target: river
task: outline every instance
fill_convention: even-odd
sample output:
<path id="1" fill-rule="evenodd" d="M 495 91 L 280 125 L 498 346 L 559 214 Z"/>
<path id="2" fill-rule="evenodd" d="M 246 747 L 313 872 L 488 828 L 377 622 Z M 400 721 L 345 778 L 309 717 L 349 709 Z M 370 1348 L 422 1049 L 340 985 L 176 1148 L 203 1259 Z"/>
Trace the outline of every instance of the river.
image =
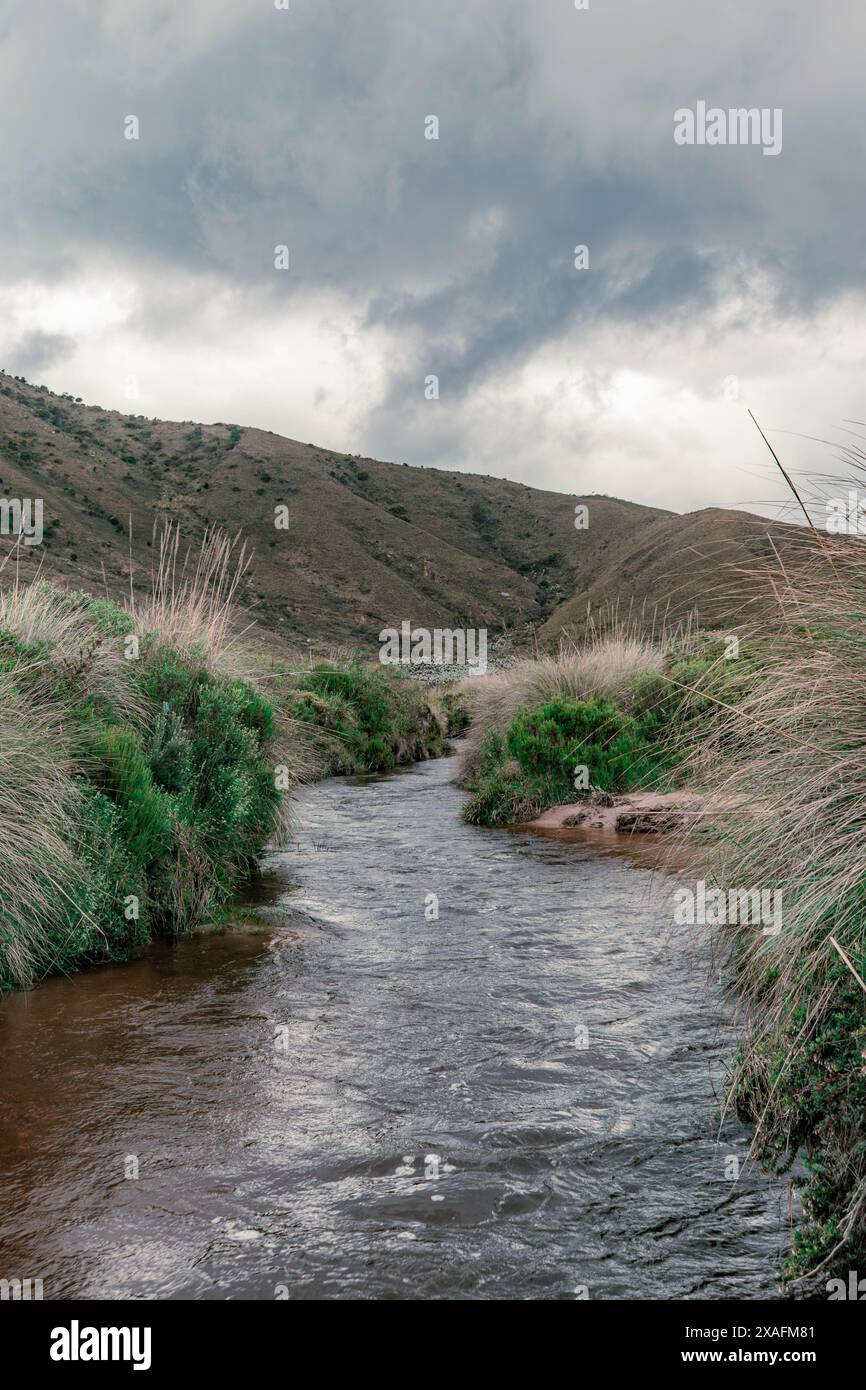
<path id="1" fill-rule="evenodd" d="M 788 1232 L 786 1183 L 745 1165 L 734 1182 L 749 1136 L 734 1119 L 718 1134 L 718 1099 L 733 1041 L 729 1003 L 709 979 L 706 948 L 671 918 L 672 880 L 580 833 L 483 830 L 462 824 L 451 758 L 376 777 L 330 780 L 302 793 L 299 840 L 267 861 L 254 925 L 149 948 L 138 961 L 45 982 L 0 1004 L 2 1227 L 0 1277 L 42 1278 L 45 1298 L 312 1299 L 704 1299 L 773 1297 Z"/>

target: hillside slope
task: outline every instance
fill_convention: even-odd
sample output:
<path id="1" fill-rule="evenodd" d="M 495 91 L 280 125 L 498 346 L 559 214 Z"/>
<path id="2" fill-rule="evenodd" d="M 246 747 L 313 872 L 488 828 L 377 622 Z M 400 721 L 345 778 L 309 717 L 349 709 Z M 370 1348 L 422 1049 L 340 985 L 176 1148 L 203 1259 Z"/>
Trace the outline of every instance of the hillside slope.
<path id="1" fill-rule="evenodd" d="M 645 621 L 680 618 L 695 610 L 706 626 L 736 624 L 754 616 L 757 595 L 765 586 L 756 587 L 752 577 L 772 563 L 775 549 L 795 564 L 804 535 L 802 528 L 774 522 L 748 513 L 710 508 L 687 514 L 658 513 L 637 532 L 603 548 L 602 561 L 577 570 L 577 585 L 571 597 L 564 600 L 539 631 L 539 640 L 546 646 L 555 645 L 562 636 L 579 636 L 585 628 L 587 610 L 615 609 L 622 615 L 644 613 Z"/>
<path id="2" fill-rule="evenodd" d="M 706 587 L 706 573 L 692 547 L 718 547 L 741 533 L 760 551 L 768 523 L 744 513 L 700 512 L 688 517 L 607 497 L 579 498 L 480 475 L 387 463 L 329 451 L 253 428 L 163 421 L 100 409 L 0 373 L 0 496 L 44 498 L 45 545 L 17 548 L 14 562 L 26 576 L 39 564 L 68 584 L 117 593 L 149 575 L 154 522 L 163 517 L 179 520 L 185 540 L 196 541 L 208 524 L 242 532 L 255 552 L 242 600 L 259 630 L 319 648 L 350 642 L 373 654 L 380 629 L 407 620 L 426 626 L 481 626 L 554 640 L 561 631 L 582 631 L 587 607 L 618 597 L 622 604 L 694 606 Z M 573 509 L 580 502 L 590 507 L 589 529 L 575 530 Z M 275 529 L 275 507 L 289 507 L 289 530 Z M 8 560 L 15 540 L 1 537 L 0 552 Z M 722 617 L 732 610 L 715 603 Z"/>

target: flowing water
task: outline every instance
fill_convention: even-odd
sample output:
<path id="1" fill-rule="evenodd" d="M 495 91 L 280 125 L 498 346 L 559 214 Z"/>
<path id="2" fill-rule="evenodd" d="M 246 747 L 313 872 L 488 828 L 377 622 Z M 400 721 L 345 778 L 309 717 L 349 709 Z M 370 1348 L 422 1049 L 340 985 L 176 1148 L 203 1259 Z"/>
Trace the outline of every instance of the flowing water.
<path id="1" fill-rule="evenodd" d="M 2 1067 L 0 1277 L 43 1278 L 44 1298 L 216 1298 L 575 1299 L 772 1297 L 787 1236 L 786 1188 L 747 1166 L 731 1181 L 748 1136 L 734 1120 L 717 1133 L 718 1093 L 732 1043 L 726 1002 L 708 979 L 707 956 L 690 928 L 672 927 L 671 880 L 574 832 L 486 831 L 461 824 L 452 758 L 384 776 L 330 781 L 304 792 L 300 840 L 268 863 L 256 926 L 151 948 L 140 961 L 50 981 L 0 1004 Z"/>

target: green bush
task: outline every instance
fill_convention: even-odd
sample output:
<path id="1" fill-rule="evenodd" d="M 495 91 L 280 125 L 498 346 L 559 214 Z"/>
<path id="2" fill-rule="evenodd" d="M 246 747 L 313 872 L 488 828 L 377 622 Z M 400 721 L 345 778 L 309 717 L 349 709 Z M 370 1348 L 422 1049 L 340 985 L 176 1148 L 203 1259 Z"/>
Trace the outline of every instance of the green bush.
<path id="1" fill-rule="evenodd" d="M 388 769 L 413 761 L 439 756 L 444 750 L 443 730 L 419 685 L 396 672 L 352 662 L 345 666 L 323 662 L 302 675 L 287 702 L 287 713 L 295 720 L 310 727 L 320 773 L 354 773 Z"/>
<path id="2" fill-rule="evenodd" d="M 274 711 L 270 703 L 248 683 L 215 675 L 175 650 L 157 644 L 145 650 L 140 664 L 133 663 L 136 677 L 154 712 L 143 741 L 149 784 L 138 783 L 137 791 L 155 815 L 159 808 L 170 808 L 177 881 L 160 884 L 155 907 L 161 925 L 178 929 L 225 902 L 242 874 L 248 871 L 277 824 L 280 801 L 271 751 L 276 732 Z M 145 829 L 156 829 L 156 821 L 147 820 Z"/>
<path id="3" fill-rule="evenodd" d="M 464 818 L 471 823 L 488 824 L 515 823 L 534 816 L 549 805 L 576 800 L 574 779 L 577 767 L 586 767 L 591 790 L 611 793 L 624 791 L 643 781 L 653 764 L 653 757 L 639 721 L 617 710 L 606 700 L 575 701 L 557 697 L 531 708 L 520 707 L 503 735 L 491 729 L 482 744 L 477 775 L 471 788 L 474 794 L 464 809 Z"/>
<path id="4" fill-rule="evenodd" d="M 96 762 L 94 776 L 98 786 L 118 809 L 120 835 L 132 862 L 146 872 L 153 864 L 171 853 L 176 807 L 171 798 L 155 784 L 149 762 L 142 749 L 140 738 L 132 730 L 116 727 L 103 730 L 93 737 L 92 754 Z"/>
<path id="5" fill-rule="evenodd" d="M 591 784 L 601 790 L 618 791 L 628 786 L 630 764 L 637 742 L 635 723 L 621 714 L 606 700 L 572 702 L 562 699 L 554 699 L 543 705 L 518 711 L 506 735 L 506 748 L 525 772 L 545 772 L 555 776 L 561 773 L 570 782 L 577 763 L 587 766 Z"/>
<path id="6" fill-rule="evenodd" d="M 445 731 L 447 736 L 456 738 L 466 732 L 472 721 L 472 704 L 463 691 L 459 690 L 447 690 L 440 695 L 440 702 L 446 723 Z"/>
<path id="7" fill-rule="evenodd" d="M 195 647 L 184 652 L 159 642 L 154 634 L 142 641 L 139 660 L 124 660 L 122 639 L 132 626 L 128 614 L 110 602 L 41 585 L 19 600 L 7 601 L 5 625 L 0 625 L 0 692 L 9 729 L 4 747 L 27 748 L 27 710 L 41 710 L 39 730 L 44 741 L 55 726 L 63 732 L 50 746 L 46 806 L 57 803 L 57 816 L 41 825 L 30 855 L 16 826 L 17 879 L 29 875 L 29 896 L 39 908 L 32 915 L 4 910 L 0 926 L 0 988 L 29 983 L 48 972 L 123 957 L 157 933 L 186 931 L 221 910 L 279 824 L 281 795 L 275 777 L 277 727 L 273 706 L 249 683 L 208 669 Z"/>
<path id="8" fill-rule="evenodd" d="M 60 929 L 54 934 L 52 968 L 66 973 L 87 964 L 126 959 L 131 951 L 150 940 L 151 928 L 146 878 L 126 842 L 123 812 L 109 797 L 85 784 L 81 790 L 80 815 L 71 847 L 81 868 L 74 895 L 68 903 Z"/>

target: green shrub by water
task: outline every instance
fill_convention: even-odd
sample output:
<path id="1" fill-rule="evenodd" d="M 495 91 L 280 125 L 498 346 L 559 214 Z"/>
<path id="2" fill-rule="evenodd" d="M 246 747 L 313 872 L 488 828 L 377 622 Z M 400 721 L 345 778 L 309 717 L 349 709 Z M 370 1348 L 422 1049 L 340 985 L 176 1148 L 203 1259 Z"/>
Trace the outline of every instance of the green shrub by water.
<path id="1" fill-rule="evenodd" d="M 676 761 L 669 748 L 671 713 L 660 713 L 658 704 L 679 703 L 670 696 L 670 686 L 656 687 L 656 677 L 642 678 L 635 712 L 626 714 L 604 699 L 576 701 L 559 697 L 530 708 L 519 708 L 503 735 L 494 729 L 487 733 L 470 787 L 473 794 L 464 809 L 464 818 L 471 823 L 494 825 L 529 820 L 550 806 L 580 800 L 581 790 L 575 790 L 578 768 L 586 768 L 587 793 L 618 794 L 634 789 L 664 788 Z"/>
<path id="2" fill-rule="evenodd" d="M 500 824 L 531 818 L 546 806 L 575 799 L 574 778 L 578 766 L 586 766 L 591 786 L 601 791 L 620 791 L 629 784 L 630 768 L 639 743 L 637 725 L 604 700 L 576 702 L 558 698 L 530 709 L 520 708 L 503 735 L 491 730 L 482 748 L 480 776 L 474 794 L 463 814 L 469 823 Z"/>
<path id="3" fill-rule="evenodd" d="M 320 775 L 386 770 L 408 762 L 440 756 L 445 750 L 444 728 L 422 686 L 397 672 L 352 661 L 344 665 L 321 663 L 295 678 L 293 689 L 285 705 L 290 718 L 309 729 L 316 770 Z"/>
<path id="4" fill-rule="evenodd" d="M 123 643 L 134 623 L 129 613 L 107 601 L 62 592 L 42 583 L 2 598 L 0 624 L 0 736 L 19 767 L 31 724 L 36 751 L 25 789 L 31 821 L 30 841 L 16 822 L 12 796 L 0 806 L 0 831 L 6 831 L 6 852 L 0 864 L 0 988 L 31 983 L 46 973 L 124 957 L 157 933 L 186 931 L 219 913 L 281 822 L 281 792 L 276 788 L 277 727 L 273 705 L 249 682 L 209 668 L 204 649 L 178 649 L 160 641 L 158 632 L 144 634 L 135 659 L 126 659 Z M 6 773 L 7 795 L 15 778 Z"/>
<path id="5" fill-rule="evenodd" d="M 709 633 L 689 636 L 688 650 L 664 650 L 623 638 L 600 641 L 582 651 L 522 664 L 479 689 L 480 716 L 473 725 L 460 783 L 472 794 L 462 813 L 469 823 L 493 825 L 530 820 L 549 807 L 605 794 L 674 790 L 687 779 L 687 757 L 720 703 L 739 700 L 755 674 L 751 655 L 727 664 L 721 656 L 723 642 Z M 576 778 L 577 768 L 586 768 L 587 788 Z"/>

